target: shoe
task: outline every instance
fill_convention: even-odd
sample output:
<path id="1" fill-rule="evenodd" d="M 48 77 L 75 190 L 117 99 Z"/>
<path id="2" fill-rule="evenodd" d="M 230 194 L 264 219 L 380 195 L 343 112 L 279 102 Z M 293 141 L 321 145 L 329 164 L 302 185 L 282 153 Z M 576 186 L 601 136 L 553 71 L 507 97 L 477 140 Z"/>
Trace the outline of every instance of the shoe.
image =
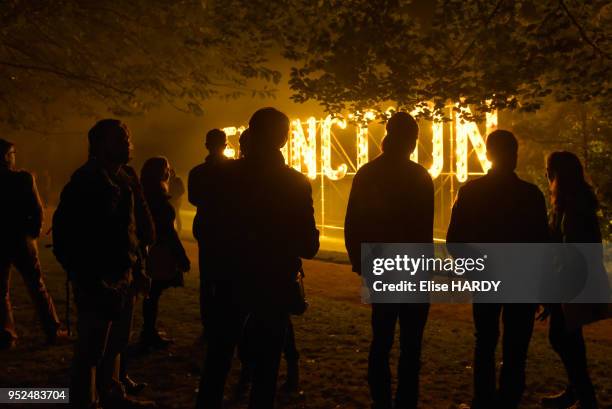
<path id="1" fill-rule="evenodd" d="M 121 382 L 125 389 L 125 390 L 128 395 L 137 395 L 143 391 L 148 385 L 147 383 L 141 382 L 143 383 L 136 382 L 127 375 L 121 380 Z"/>
<path id="2" fill-rule="evenodd" d="M 173 341 L 171 339 L 164 336 L 157 331 L 151 333 L 147 333 L 143 332 L 140 337 L 140 343 L 145 347 L 149 347 L 157 349 L 164 349 L 168 348 Z"/>
<path id="3" fill-rule="evenodd" d="M 0 343 L 0 350 L 10 350 L 16 348 L 17 342 L 18 341 L 14 338 L 9 338 L 11 339 L 4 340 L 1 342 Z"/>
<path id="4" fill-rule="evenodd" d="M 546 408 L 557 409 L 566 409 L 577 403 L 577 400 L 572 390 L 567 387 L 564 391 L 555 395 L 548 396 L 541 399 L 541 403 L 542 407 Z"/>
<path id="5" fill-rule="evenodd" d="M 299 365 L 297 361 L 295 362 L 287 362 L 287 377 L 285 383 L 280 388 L 286 393 L 294 393 L 298 392 L 299 388 Z"/>
<path id="6" fill-rule="evenodd" d="M 69 332 L 65 329 L 58 328 L 53 334 L 47 337 L 47 345 L 64 345 L 69 343 L 72 342 L 72 338 L 70 336 Z"/>

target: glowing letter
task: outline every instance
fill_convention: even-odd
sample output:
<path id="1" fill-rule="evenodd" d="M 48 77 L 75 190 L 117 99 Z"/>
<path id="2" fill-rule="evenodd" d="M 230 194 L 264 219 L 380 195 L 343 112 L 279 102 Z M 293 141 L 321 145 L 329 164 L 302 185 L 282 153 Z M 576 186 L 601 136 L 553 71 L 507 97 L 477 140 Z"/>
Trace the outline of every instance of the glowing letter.
<path id="1" fill-rule="evenodd" d="M 292 121 L 292 129 L 290 142 L 291 152 L 291 166 L 295 169 L 301 172 L 303 163 L 304 161 L 307 168 L 307 176 L 311 179 L 316 179 L 317 173 L 316 142 L 316 119 L 311 116 L 308 120 L 308 138 L 305 137 L 302 125 L 299 119 Z"/>
<path id="2" fill-rule="evenodd" d="M 439 119 L 434 118 L 434 120 L 432 123 L 432 164 L 428 171 L 433 179 L 437 178 L 440 174 L 442 172 L 444 160 L 443 155 L 443 122 Z"/>
<path id="3" fill-rule="evenodd" d="M 375 113 L 372 111 L 367 111 L 364 115 L 364 122 L 365 120 L 367 125 L 363 126 L 359 124 L 357 126 L 357 169 L 361 168 L 365 164 L 369 161 L 368 131 L 368 127 L 367 123 L 375 119 Z"/>
<path id="4" fill-rule="evenodd" d="M 341 179 L 346 175 L 348 168 L 346 164 L 342 164 L 336 169 L 331 168 L 331 128 L 334 124 L 343 129 L 346 128 L 346 121 L 334 118 L 330 115 L 328 115 L 321 125 L 321 150 L 322 172 L 331 180 L 337 180 Z"/>
<path id="5" fill-rule="evenodd" d="M 468 139 L 470 140 L 478 159 L 484 172 L 486 172 L 490 169 L 491 165 L 486 156 L 486 145 L 476 123 L 472 122 L 468 122 L 460 118 L 460 113 L 456 113 L 456 171 L 456 175 L 459 182 L 463 182 L 467 180 L 468 172 L 467 168 L 468 156 Z M 493 114 L 495 116 L 487 117 L 489 125 L 497 122 L 497 115 Z M 469 108 L 462 108 L 462 112 L 470 113 Z"/>
<path id="6" fill-rule="evenodd" d="M 228 138 L 237 134 L 241 134 L 245 129 L 245 127 L 238 127 L 240 128 L 232 127 L 227 127 L 222 129 L 222 130 L 226 135 Z M 224 155 L 225 156 L 229 158 L 234 159 L 236 154 L 236 151 L 231 144 L 228 139 L 226 148 L 225 149 L 223 153 Z"/>

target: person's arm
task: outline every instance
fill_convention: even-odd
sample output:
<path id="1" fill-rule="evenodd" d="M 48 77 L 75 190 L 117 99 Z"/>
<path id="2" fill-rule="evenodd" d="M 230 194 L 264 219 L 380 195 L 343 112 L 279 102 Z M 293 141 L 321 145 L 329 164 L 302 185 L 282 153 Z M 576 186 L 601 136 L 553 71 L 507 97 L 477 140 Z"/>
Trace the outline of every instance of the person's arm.
<path id="1" fill-rule="evenodd" d="M 464 242 L 465 237 L 464 234 L 466 227 L 469 228 L 466 218 L 466 207 L 463 189 L 459 189 L 457 196 L 452 208 L 451 214 L 451 218 L 447 232 L 446 241 L 448 243 L 457 242 L 459 243 Z"/>
<path id="2" fill-rule="evenodd" d="M 548 218 L 546 204 L 543 194 L 537 189 L 536 210 L 536 219 L 534 224 L 534 228 L 536 233 L 537 241 L 535 242 L 543 242 L 543 243 L 551 241 L 550 233 L 548 223 Z"/>
<path id="3" fill-rule="evenodd" d="M 349 258 L 351 262 L 353 271 L 359 274 L 361 273 L 361 242 L 362 236 L 360 227 L 362 222 L 363 212 L 362 206 L 365 199 L 362 194 L 362 187 L 361 176 L 358 171 L 353 180 L 346 211 L 344 230 L 345 244 Z"/>
<path id="4" fill-rule="evenodd" d="M 601 236 L 599 230 L 599 226 L 596 214 L 589 214 L 589 210 L 581 208 L 570 208 L 565 211 L 562 220 L 562 226 L 563 241 L 569 243 L 597 243 L 601 242 Z"/>
<path id="5" fill-rule="evenodd" d="M 198 207 L 202 206 L 201 188 L 199 185 L 197 168 L 193 168 L 190 172 L 188 176 L 188 200 L 193 206 Z"/>
<path id="6" fill-rule="evenodd" d="M 38 238 L 42 229 L 43 217 L 43 207 L 35 180 L 29 173 L 23 172 L 26 195 L 24 203 L 25 208 L 24 209 L 27 220 L 26 224 L 27 226 L 27 234 L 33 238 Z"/>
<path id="7" fill-rule="evenodd" d="M 315 221 L 311 186 L 309 181 L 304 177 L 300 187 L 296 205 L 298 214 L 296 219 L 298 222 L 296 226 L 295 233 L 296 241 L 298 245 L 297 248 L 298 255 L 303 258 L 310 259 L 314 257 L 318 251 L 320 246 L 319 237 L 319 232 L 316 226 L 316 221 Z"/>
<path id="8" fill-rule="evenodd" d="M 426 216 L 424 226 L 426 226 L 428 234 L 427 241 L 433 243 L 434 235 L 433 228 L 434 230 L 434 185 L 430 175 L 426 173 L 426 190 L 424 207 L 426 210 Z"/>

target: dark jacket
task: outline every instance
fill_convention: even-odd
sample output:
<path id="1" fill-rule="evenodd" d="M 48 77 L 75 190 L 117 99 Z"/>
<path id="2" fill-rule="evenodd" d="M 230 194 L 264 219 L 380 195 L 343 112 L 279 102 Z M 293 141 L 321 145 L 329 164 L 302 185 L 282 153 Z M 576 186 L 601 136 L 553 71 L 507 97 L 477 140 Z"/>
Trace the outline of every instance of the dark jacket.
<path id="1" fill-rule="evenodd" d="M 447 242 L 468 243 L 524 243 L 549 242 L 546 206 L 544 196 L 538 187 L 522 180 L 513 172 L 500 172 L 492 169 L 484 176 L 468 182 L 460 188 L 452 210 L 451 219 L 447 234 Z"/>
<path id="2" fill-rule="evenodd" d="M 0 234 L 0 240 L 10 242 L 12 242 L 20 237 L 27 236 L 35 238 L 39 236 L 42 227 L 43 211 L 42 206 L 34 179 L 28 172 L 22 171 L 13 171 L 3 166 L 0 166 L 0 188 L 3 192 L 0 201 L 0 225 L 2 226 Z"/>
<path id="3" fill-rule="evenodd" d="M 563 248 L 564 255 L 561 259 L 567 265 L 561 266 L 561 279 L 566 281 L 565 286 L 574 284 L 572 288 L 580 289 L 585 283 L 581 281 L 588 273 L 590 286 L 597 286 L 590 293 L 592 297 L 597 294 L 608 299 L 610 298 L 610 288 L 607 273 L 604 265 L 602 245 L 598 245 L 602 240 L 597 214 L 595 198 L 589 195 L 574 195 L 572 203 L 569 203 L 563 211 L 553 211 L 551 215 L 551 234 L 553 241 L 563 243 L 589 243 L 578 245 L 578 250 L 573 249 L 571 245 Z M 583 325 L 612 317 L 612 304 L 600 303 L 596 304 L 588 303 L 566 303 L 562 305 L 566 328 L 570 330 L 576 329 Z M 572 281 L 578 281 L 580 286 L 576 285 Z"/>
<path id="4" fill-rule="evenodd" d="M 406 158 L 384 153 L 360 168 L 354 178 L 348 203 L 345 221 L 345 243 L 354 272 L 361 273 L 361 243 L 371 242 L 388 243 L 433 243 L 434 192 L 432 180 L 426 169 Z"/>
<path id="5" fill-rule="evenodd" d="M 53 230 L 54 252 L 58 260 L 78 287 L 94 290 L 104 287 L 117 285 L 131 280 L 131 270 L 137 265 L 139 258 L 139 250 L 134 213 L 134 199 L 128 175 L 122 169 L 115 175 L 111 175 L 92 158 L 87 163 L 77 170 L 62 191 L 59 203 L 53 218 Z"/>
<path id="6" fill-rule="evenodd" d="M 219 194 L 218 190 L 224 182 L 221 179 L 221 170 L 229 161 L 224 155 L 208 155 L 204 163 L 198 165 L 191 170 L 188 177 L 188 199 L 191 204 L 196 207 L 196 214 L 193 224 L 193 234 L 197 241 L 205 240 L 204 234 L 211 233 L 217 230 L 215 224 L 217 220 L 206 216 L 215 212 L 213 208 L 216 202 L 215 194 Z"/>
<path id="7" fill-rule="evenodd" d="M 224 192 L 219 196 L 225 199 L 224 221 L 228 224 L 224 238 L 227 255 L 226 260 L 236 271 L 239 298 L 250 306 L 274 306 L 282 309 L 292 302 L 290 298 L 297 273 L 302 266 L 301 258 L 313 258 L 319 248 L 319 233 L 316 228 L 310 183 L 305 176 L 287 166 L 281 153 L 276 151 L 266 156 L 253 155 L 247 158 L 229 162 L 224 174 Z"/>
<path id="8" fill-rule="evenodd" d="M 136 225 L 136 233 L 140 246 L 143 250 L 148 246 L 152 245 L 155 241 L 155 227 L 152 215 L 147 202 L 145 198 L 139 178 L 136 172 L 131 166 L 125 165 L 123 169 L 129 178 L 130 186 L 133 192 L 134 198 L 134 213 Z"/>
<path id="9" fill-rule="evenodd" d="M 155 246 L 163 246 L 169 250 L 176 262 L 176 275 L 182 275 L 182 271 L 188 270 L 190 264 L 184 248 L 176 230 L 174 224 L 176 216 L 175 210 L 170 201 L 170 196 L 161 190 L 158 192 L 148 192 L 145 196 L 152 215 L 155 226 L 156 236 Z M 182 278 L 178 280 L 171 279 L 178 283 L 182 283 Z"/>

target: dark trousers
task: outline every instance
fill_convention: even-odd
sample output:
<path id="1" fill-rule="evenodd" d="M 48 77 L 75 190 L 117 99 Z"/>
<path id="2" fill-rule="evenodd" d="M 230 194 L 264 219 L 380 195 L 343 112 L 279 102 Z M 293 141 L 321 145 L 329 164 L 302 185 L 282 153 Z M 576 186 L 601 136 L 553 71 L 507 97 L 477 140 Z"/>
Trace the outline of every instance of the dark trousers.
<path id="1" fill-rule="evenodd" d="M 253 330 L 253 342 L 252 347 L 254 352 L 253 367 L 253 380 L 249 405 L 249 409 L 269 409 L 274 407 L 277 378 L 281 355 L 284 344 L 288 318 L 288 314 L 284 311 L 272 310 L 258 310 L 246 312 L 235 306 L 231 301 L 231 288 L 220 289 L 217 283 L 215 290 L 215 295 L 208 305 L 206 338 L 207 342 L 207 352 L 200 384 L 196 408 L 201 409 L 216 409 L 222 407 L 224 386 L 230 369 L 235 350 L 243 331 L 247 315 Z"/>
<path id="2" fill-rule="evenodd" d="M 396 322 L 399 320 L 400 330 L 400 355 L 398 369 L 398 383 L 395 402 L 395 408 L 416 408 L 418 400 L 420 361 L 422 340 L 429 309 L 429 304 L 372 304 L 372 332 L 373 336 L 369 356 L 368 379 L 372 399 L 376 408 L 392 408 L 391 373 L 389 363 L 389 356 L 394 340 Z"/>
<path id="3" fill-rule="evenodd" d="M 210 259 L 211 255 L 206 250 L 206 243 L 198 240 L 200 281 L 200 305 L 199 303 L 200 311 L 200 316 L 203 332 L 204 333 L 206 329 L 207 315 L 209 309 L 208 306 L 210 303 L 214 294 L 214 279 L 220 277 L 214 277 L 214 272 L 210 271 L 211 267 Z"/>
<path id="4" fill-rule="evenodd" d="M 256 352 L 253 349 L 253 340 L 252 323 L 247 319 L 243 333 L 238 344 L 238 356 L 242 367 L 249 371 L 252 366 L 251 362 Z M 299 352 L 296 345 L 294 328 L 290 316 L 287 321 L 288 322 L 283 352 L 284 359 L 289 364 L 297 364 L 299 360 Z"/>
<path id="5" fill-rule="evenodd" d="M 94 297 L 75 287 L 75 300 L 77 307 L 77 337 L 73 359 L 70 390 L 71 407 L 75 409 L 84 409 L 95 408 L 99 399 L 109 407 L 113 407 L 112 402 L 124 399 L 125 393 L 120 381 L 120 353 L 125 350 L 129 341 L 130 330 L 132 321 L 134 297 L 126 297 L 126 302 L 117 318 L 111 319 L 105 316 L 103 311 L 99 311 L 99 306 L 91 301 Z"/>
<path id="6" fill-rule="evenodd" d="M 525 386 L 525 371 L 528 348 L 532 334 L 537 306 L 532 304 L 483 304 L 473 304 L 473 316 L 475 328 L 474 375 L 474 395 L 472 408 L 518 408 Z M 500 332 L 500 317 L 503 325 L 503 335 L 502 339 L 503 353 L 503 364 L 501 370 L 499 382 L 499 390 L 496 394 L 496 382 L 495 353 Z"/>
<path id="7" fill-rule="evenodd" d="M 143 299 L 143 326 L 142 333 L 148 335 L 154 334 L 157 332 L 156 325 L 159 308 L 159 301 L 162 294 L 167 287 L 159 281 L 153 280 L 151 284 L 151 288 L 148 297 Z"/>
<path id="8" fill-rule="evenodd" d="M 21 275 L 32 299 L 44 331 L 48 338 L 53 338 L 60 324 L 52 298 L 48 292 L 44 281 L 38 256 L 37 240 L 29 238 L 16 238 L 7 243 L 0 243 L 0 343 L 7 342 L 17 338 L 10 296 L 10 268 L 13 264 Z"/>
<path id="9" fill-rule="evenodd" d="M 581 405 L 581 409 L 597 409 L 597 404 L 595 392 L 588 371 L 585 342 L 583 337 L 582 328 L 571 330 L 566 329 L 564 316 L 562 306 L 554 303 L 551 307 L 549 338 L 552 347 L 561 359 L 568 375 L 570 389 L 574 393 Z"/>

